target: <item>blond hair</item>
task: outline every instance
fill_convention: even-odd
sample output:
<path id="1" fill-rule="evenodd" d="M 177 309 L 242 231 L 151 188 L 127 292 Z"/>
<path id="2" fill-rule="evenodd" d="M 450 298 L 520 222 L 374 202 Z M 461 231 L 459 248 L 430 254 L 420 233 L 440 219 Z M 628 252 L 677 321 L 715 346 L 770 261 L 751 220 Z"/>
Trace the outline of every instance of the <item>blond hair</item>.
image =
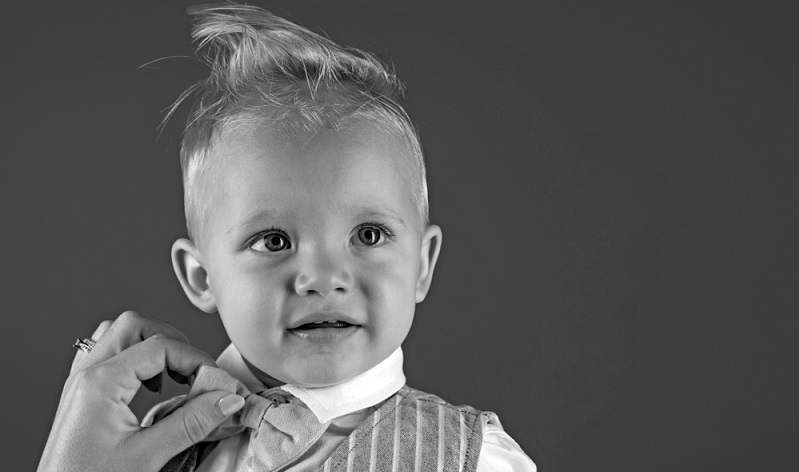
<path id="1" fill-rule="evenodd" d="M 192 102 L 181 145 L 180 156 L 184 188 L 184 205 L 189 236 L 197 242 L 207 213 L 197 188 L 199 178 L 207 169 L 212 140 L 231 127 L 263 122 L 282 127 L 300 127 L 310 130 L 339 127 L 356 118 L 367 118 L 406 144 L 414 172 L 412 193 L 423 224 L 428 222 L 429 212 L 424 160 L 418 131 L 399 101 L 403 98 L 404 87 L 394 73 L 372 54 L 356 49 L 342 46 L 258 7 L 226 3 L 219 5 L 199 5 L 188 7 L 188 13 L 193 19 L 192 37 L 210 69 L 208 77 L 185 90 L 168 111 L 165 121 L 188 99 Z"/>

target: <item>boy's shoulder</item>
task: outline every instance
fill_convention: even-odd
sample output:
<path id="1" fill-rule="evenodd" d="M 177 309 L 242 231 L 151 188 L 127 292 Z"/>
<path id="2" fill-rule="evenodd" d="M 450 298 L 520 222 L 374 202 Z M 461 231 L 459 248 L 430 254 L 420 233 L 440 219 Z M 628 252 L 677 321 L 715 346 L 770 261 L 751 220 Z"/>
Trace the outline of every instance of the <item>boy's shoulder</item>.
<path id="1" fill-rule="evenodd" d="M 490 411 L 482 411 L 468 405 L 454 405 L 438 396 L 405 385 L 394 395 L 402 401 L 394 400 L 399 405 L 404 405 L 401 410 L 395 411 L 394 416 L 406 425 L 399 427 L 415 432 L 415 446 L 409 446 L 406 442 L 404 452 L 416 457 L 417 451 L 421 447 L 422 456 L 427 456 L 431 462 L 436 455 L 441 459 L 448 459 L 453 470 L 509 470 L 529 472 L 536 472 L 536 466 L 516 442 L 505 431 L 496 414 Z M 413 467 L 407 470 L 418 470 Z"/>
<path id="2" fill-rule="evenodd" d="M 497 416 L 492 412 L 479 410 L 469 405 L 456 405 L 448 402 L 435 394 L 430 393 L 405 385 L 395 395 L 408 401 L 420 403 L 419 407 L 424 411 L 437 411 L 441 409 L 474 418 L 484 418 L 484 422 Z"/>
<path id="3" fill-rule="evenodd" d="M 343 470 L 346 464 L 354 465 L 353 470 L 367 470 L 375 464 L 379 466 L 375 470 L 406 470 L 435 470 L 436 464 L 445 465 L 444 469 L 471 471 L 475 470 L 482 446 L 484 429 L 489 420 L 497 417 L 491 412 L 481 411 L 467 405 L 454 405 L 435 395 L 405 385 L 390 397 L 365 421 L 351 434 L 349 439 L 335 450 L 326 463 L 326 468 L 332 471 Z M 375 443 L 380 443 L 380 447 L 375 447 Z"/>

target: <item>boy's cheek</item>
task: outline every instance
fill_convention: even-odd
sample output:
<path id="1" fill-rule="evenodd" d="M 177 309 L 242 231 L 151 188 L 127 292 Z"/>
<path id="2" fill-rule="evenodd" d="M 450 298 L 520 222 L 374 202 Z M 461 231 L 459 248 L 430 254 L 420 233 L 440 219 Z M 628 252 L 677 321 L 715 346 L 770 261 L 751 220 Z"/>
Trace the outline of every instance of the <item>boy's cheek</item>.
<path id="1" fill-rule="evenodd" d="M 218 310 L 224 321 L 231 323 L 262 324 L 270 317 L 265 314 L 274 313 L 280 299 L 278 295 L 264 285 L 255 283 L 239 283 L 232 286 L 217 298 Z"/>
<path id="2" fill-rule="evenodd" d="M 409 248 L 401 248 L 404 250 L 397 250 L 374 255 L 363 260 L 361 264 L 362 268 L 374 274 L 383 274 L 390 275 L 395 274 L 399 276 L 407 276 L 408 273 L 412 273 L 415 266 L 418 266 L 418 255 Z"/>

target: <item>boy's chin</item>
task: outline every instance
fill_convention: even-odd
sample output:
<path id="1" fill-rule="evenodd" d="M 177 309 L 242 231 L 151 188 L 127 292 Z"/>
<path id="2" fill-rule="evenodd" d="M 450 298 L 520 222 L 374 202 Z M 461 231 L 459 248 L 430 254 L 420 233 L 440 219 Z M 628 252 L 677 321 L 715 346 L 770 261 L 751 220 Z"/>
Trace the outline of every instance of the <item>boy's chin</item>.
<path id="1" fill-rule="evenodd" d="M 291 380 L 287 380 L 286 383 L 306 388 L 317 388 L 334 386 L 343 383 L 361 372 L 343 372 L 332 369 L 315 369 L 310 372 L 306 370 L 302 375 L 292 375 Z"/>
<path id="2" fill-rule="evenodd" d="M 306 388 L 314 388 L 327 387 L 337 385 L 359 374 L 360 372 L 350 372 L 345 369 L 337 369 L 330 366 L 317 366 L 311 367 L 305 366 L 301 373 L 296 372 L 271 374 L 263 371 L 251 363 L 245 358 L 245 363 L 258 380 L 262 382 L 267 388 L 272 388 L 286 384 L 290 384 Z"/>

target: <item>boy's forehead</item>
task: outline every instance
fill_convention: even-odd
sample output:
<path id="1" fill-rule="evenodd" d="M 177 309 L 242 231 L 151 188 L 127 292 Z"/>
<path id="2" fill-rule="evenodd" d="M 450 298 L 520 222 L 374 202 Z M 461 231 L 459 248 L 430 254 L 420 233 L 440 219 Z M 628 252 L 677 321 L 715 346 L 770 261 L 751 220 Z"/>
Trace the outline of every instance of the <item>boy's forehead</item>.
<path id="1" fill-rule="evenodd" d="M 227 187 L 226 194 L 231 196 L 239 190 L 245 191 L 240 184 L 245 181 L 252 183 L 260 178 L 264 184 L 275 183 L 275 177 L 281 176 L 281 185 L 291 181 L 308 194 L 340 189 L 356 195 L 360 192 L 365 198 L 361 204 L 353 206 L 367 212 L 373 208 L 389 214 L 391 205 L 380 201 L 389 196 L 379 184 L 388 182 L 402 194 L 403 207 L 415 208 L 413 192 L 415 177 L 413 158 L 407 145 L 400 139 L 365 120 L 353 121 L 337 129 L 293 129 L 261 123 L 243 123 L 239 126 L 228 127 L 211 148 L 209 158 L 214 161 L 209 167 L 214 169 L 214 187 L 221 191 L 220 185 Z M 280 194 L 269 193 L 269 189 L 263 189 L 277 206 L 286 205 Z M 317 185 L 319 179 L 336 185 Z M 211 205 L 219 199 L 212 198 Z"/>
<path id="2" fill-rule="evenodd" d="M 306 164 L 323 163 L 325 158 L 337 153 L 350 154 L 344 157 L 366 159 L 379 163 L 388 164 L 398 170 L 412 170 L 413 156 L 403 139 L 375 124 L 363 119 L 357 119 L 335 128 L 287 126 L 241 120 L 233 126 L 226 127 L 212 143 L 210 150 L 211 156 L 216 156 L 216 166 L 242 165 L 242 161 L 236 157 L 259 155 L 270 160 L 282 156 L 287 157 L 286 162 L 293 164 Z M 368 149 L 373 153 L 351 152 L 359 148 Z"/>

